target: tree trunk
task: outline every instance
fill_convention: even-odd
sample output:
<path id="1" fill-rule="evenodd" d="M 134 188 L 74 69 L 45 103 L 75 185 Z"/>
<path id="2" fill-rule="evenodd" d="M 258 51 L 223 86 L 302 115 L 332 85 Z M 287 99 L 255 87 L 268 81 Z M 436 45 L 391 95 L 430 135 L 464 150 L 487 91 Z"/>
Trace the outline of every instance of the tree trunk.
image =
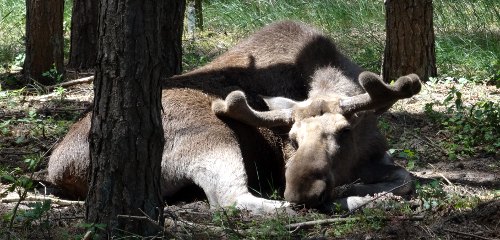
<path id="1" fill-rule="evenodd" d="M 163 225 L 163 204 L 160 188 L 161 159 L 164 141 L 161 118 L 161 95 L 160 76 L 175 74 L 180 67 L 178 52 L 176 48 L 179 31 L 166 31 L 182 28 L 173 24 L 182 24 L 182 13 L 178 12 L 183 4 L 179 4 L 177 0 L 163 1 L 147 0 L 143 1 L 121 0 L 100 1 L 99 12 L 99 33 L 98 54 L 94 84 L 95 95 L 91 130 L 89 138 L 91 160 L 89 178 L 89 190 L 86 206 L 86 222 L 106 224 L 106 232 L 100 237 L 109 238 L 128 232 L 146 236 L 156 235 L 161 229 L 149 222 L 118 218 L 117 215 L 125 215 L 144 216 L 143 212 L 153 220 L 158 220 L 159 227 Z"/>
<path id="2" fill-rule="evenodd" d="M 67 65 L 67 68 L 73 69 L 78 71 L 93 70 L 95 66 L 97 58 L 98 23 L 98 1 L 88 0 L 74 0 L 73 7 L 71 25 L 71 40 L 69 61 Z"/>
<path id="3" fill-rule="evenodd" d="M 186 5 L 184 0 L 178 1 L 172 0 L 168 0 L 166 4 L 166 9 L 163 10 L 162 21 L 169 23 L 161 25 L 161 33 L 163 44 L 164 50 L 161 52 L 166 56 L 162 56 L 165 61 L 161 63 L 165 71 L 163 77 L 169 77 L 176 74 L 180 74 L 182 71 L 182 42 L 183 24 L 184 16 Z"/>
<path id="4" fill-rule="evenodd" d="M 433 23 L 433 11 L 432 0 L 386 0 L 385 6 L 386 12 L 386 42 L 383 66 L 383 75 L 384 81 L 389 82 L 396 79 L 397 77 L 411 73 L 415 73 L 419 75 L 423 81 L 427 81 L 429 77 L 437 75 L 436 65 Z"/>
<path id="5" fill-rule="evenodd" d="M 64 68 L 63 63 L 64 59 L 63 52 L 63 17 L 64 1 L 60 0 L 26 0 L 26 54 L 23 68 L 23 72 L 25 79 L 29 80 L 33 79 L 44 85 L 50 85 L 55 83 L 56 79 L 52 77 L 41 76 L 44 73 L 55 67 L 57 74 L 63 74 Z"/>
<path id="6" fill-rule="evenodd" d="M 195 6 L 194 4 L 196 19 L 196 26 L 199 30 L 203 31 L 203 19 L 202 4 L 202 0 L 195 0 Z"/>

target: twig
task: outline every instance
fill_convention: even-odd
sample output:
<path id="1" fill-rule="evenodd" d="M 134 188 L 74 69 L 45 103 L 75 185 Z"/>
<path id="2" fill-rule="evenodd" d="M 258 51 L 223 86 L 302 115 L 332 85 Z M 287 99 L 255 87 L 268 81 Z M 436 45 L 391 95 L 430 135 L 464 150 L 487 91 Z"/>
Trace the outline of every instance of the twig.
<path id="1" fill-rule="evenodd" d="M 435 172 L 445 180 L 450 186 L 454 186 L 455 185 L 442 174 L 443 173 L 438 172 L 436 168 L 430 163 L 427 163 L 434 169 L 434 173 Z"/>
<path id="2" fill-rule="evenodd" d="M 448 232 L 461 235 L 470 237 L 479 239 L 490 240 L 494 240 L 496 239 L 481 236 L 469 233 L 462 232 L 449 229 L 442 229 Z"/>
<path id="3" fill-rule="evenodd" d="M 164 228 L 158 224 L 158 223 L 153 220 L 148 216 L 147 215 L 143 216 L 124 215 L 123 215 L 117 215 L 117 218 L 133 219 L 136 220 L 144 220 L 152 224 L 159 230 L 163 232 L 164 230 Z M 145 214 L 144 211 L 143 214 Z M 141 211 L 142 213 L 142 210 Z"/>
<path id="4" fill-rule="evenodd" d="M 53 203 L 56 204 L 63 206 L 67 206 L 79 204 L 82 205 L 84 204 L 84 201 L 73 201 L 58 199 L 59 198 L 45 197 L 28 196 L 24 198 L 23 197 L 23 201 L 30 202 L 38 202 L 42 201 L 49 200 Z M 19 201 L 22 198 L 18 197 L 14 197 L 10 198 L 5 198 L 1 199 L 2 204 L 3 203 L 10 203 Z"/>
<path id="5" fill-rule="evenodd" d="M 92 239 L 93 233 L 92 231 L 87 231 L 85 235 L 83 236 L 82 240 L 88 240 Z"/>

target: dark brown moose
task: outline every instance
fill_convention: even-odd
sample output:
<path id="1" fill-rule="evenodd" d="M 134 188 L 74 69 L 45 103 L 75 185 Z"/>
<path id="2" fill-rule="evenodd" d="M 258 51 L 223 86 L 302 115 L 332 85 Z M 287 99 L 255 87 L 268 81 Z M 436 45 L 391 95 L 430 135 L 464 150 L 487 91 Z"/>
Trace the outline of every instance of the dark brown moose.
<path id="1" fill-rule="evenodd" d="M 386 141 L 377 128 L 376 117 L 391 107 L 397 100 L 410 97 L 419 92 L 420 84 L 418 77 L 413 74 L 399 78 L 394 85 L 384 84 L 377 75 L 363 70 L 339 52 L 329 38 L 313 28 L 301 23 L 287 21 L 272 24 L 255 33 L 210 63 L 194 71 L 165 80 L 162 100 L 165 143 L 162 164 L 162 194 L 166 197 L 171 196 L 184 187 L 194 184 L 202 188 L 212 206 L 230 206 L 248 209 L 256 213 L 271 212 L 277 208 L 289 206 L 289 202 L 304 204 L 315 207 L 340 199 L 350 208 L 360 204 L 366 195 L 391 190 L 396 194 L 403 195 L 412 191 L 409 172 L 394 164 L 386 152 L 388 148 Z M 76 123 L 52 153 L 48 168 L 48 180 L 75 197 L 85 197 L 87 190 L 87 174 L 89 163 L 89 152 L 87 138 L 90 127 L 90 113 L 84 118 Z M 284 201 L 267 200 L 250 193 L 249 184 L 255 186 L 256 178 L 263 182 L 263 176 L 266 172 L 274 177 L 279 184 L 284 175 L 285 182 Z M 340 195 L 337 189 L 345 184 L 350 186 Z"/>

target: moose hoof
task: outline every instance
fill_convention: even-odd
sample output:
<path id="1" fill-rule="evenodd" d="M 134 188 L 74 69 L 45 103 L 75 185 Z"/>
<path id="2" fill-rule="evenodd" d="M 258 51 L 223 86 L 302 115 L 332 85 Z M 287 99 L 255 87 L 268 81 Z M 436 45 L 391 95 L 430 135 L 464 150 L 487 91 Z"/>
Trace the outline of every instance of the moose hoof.
<path id="1" fill-rule="evenodd" d="M 285 201 L 270 200 L 256 197 L 250 194 L 239 196 L 236 202 L 236 208 L 244 210 L 248 210 L 257 215 L 269 214 L 280 213 L 285 212 L 283 213 L 293 214 L 294 212 L 290 207 L 290 203 Z"/>

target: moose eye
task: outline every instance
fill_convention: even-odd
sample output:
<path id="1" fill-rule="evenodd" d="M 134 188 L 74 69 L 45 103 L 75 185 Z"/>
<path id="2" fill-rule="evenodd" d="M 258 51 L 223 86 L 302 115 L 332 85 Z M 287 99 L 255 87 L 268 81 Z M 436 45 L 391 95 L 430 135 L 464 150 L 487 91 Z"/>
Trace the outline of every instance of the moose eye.
<path id="1" fill-rule="evenodd" d="M 298 147 L 298 143 L 296 139 L 292 139 L 291 137 L 290 142 L 291 144 L 294 149 L 297 149 Z"/>
<path id="2" fill-rule="evenodd" d="M 337 134 L 337 136 L 336 134 L 338 140 L 340 140 L 344 139 L 349 135 L 351 131 L 351 127 L 345 127 L 341 129 Z"/>

